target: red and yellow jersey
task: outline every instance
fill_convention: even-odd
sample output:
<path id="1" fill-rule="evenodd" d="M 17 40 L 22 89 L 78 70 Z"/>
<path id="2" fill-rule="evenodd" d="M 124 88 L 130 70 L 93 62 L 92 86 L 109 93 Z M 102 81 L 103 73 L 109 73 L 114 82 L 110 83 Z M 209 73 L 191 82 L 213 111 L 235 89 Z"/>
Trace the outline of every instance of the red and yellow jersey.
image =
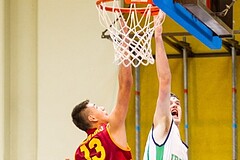
<path id="1" fill-rule="evenodd" d="M 106 125 L 102 125 L 97 129 L 89 130 L 87 139 L 84 141 L 82 143 L 78 148 L 76 151 L 75 156 L 75 160 L 132 160 L 131 149 L 128 147 L 127 149 L 123 149 L 116 145 L 112 139 L 108 129 Z"/>

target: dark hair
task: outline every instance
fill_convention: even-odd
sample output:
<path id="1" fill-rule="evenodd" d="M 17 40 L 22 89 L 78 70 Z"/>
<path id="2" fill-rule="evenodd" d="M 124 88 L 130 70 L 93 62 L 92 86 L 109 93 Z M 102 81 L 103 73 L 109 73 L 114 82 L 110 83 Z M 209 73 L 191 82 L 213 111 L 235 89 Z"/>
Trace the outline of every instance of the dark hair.
<path id="1" fill-rule="evenodd" d="M 82 102 L 74 107 L 74 108 L 71 115 L 72 116 L 72 120 L 75 125 L 80 129 L 84 131 L 88 130 L 91 126 L 91 125 L 88 120 L 86 114 L 85 115 L 83 111 L 87 108 L 87 104 L 89 103 L 89 100 L 86 100 Z"/>
<path id="2" fill-rule="evenodd" d="M 174 97 L 178 99 L 179 101 L 179 99 L 175 94 L 171 92 L 170 95 L 170 97 Z"/>

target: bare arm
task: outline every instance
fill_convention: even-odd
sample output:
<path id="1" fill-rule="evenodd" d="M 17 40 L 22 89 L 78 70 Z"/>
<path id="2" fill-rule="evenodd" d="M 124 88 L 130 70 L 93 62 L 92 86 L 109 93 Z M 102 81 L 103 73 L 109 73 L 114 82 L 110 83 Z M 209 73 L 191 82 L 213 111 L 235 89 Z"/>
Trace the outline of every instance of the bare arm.
<path id="1" fill-rule="evenodd" d="M 125 120 L 127 115 L 130 98 L 131 90 L 133 82 L 132 69 L 131 65 L 130 65 L 127 67 L 126 67 L 122 64 L 120 64 L 119 69 L 118 79 L 119 83 L 119 88 L 118 92 L 117 101 L 115 108 L 113 109 L 111 114 L 110 117 L 110 131 L 112 136 L 117 144 L 123 147 L 126 147 L 127 145 L 127 141 L 125 124 Z M 125 42 L 127 42 L 123 44 L 124 47 L 126 47 L 126 43 L 128 42 L 126 38 Z M 122 22 L 122 26 L 124 24 L 123 20 Z M 124 31 L 127 32 L 127 30 Z"/>
<path id="2" fill-rule="evenodd" d="M 156 52 L 156 63 L 157 73 L 159 84 L 158 98 L 157 100 L 156 109 L 154 115 L 153 124 L 154 122 L 154 127 L 155 133 L 159 136 L 155 136 L 155 138 L 164 138 L 168 132 L 168 131 L 170 127 L 171 121 L 170 102 L 171 82 L 171 74 L 169 65 L 164 46 L 162 38 L 162 26 L 159 26 L 155 31 Z"/>

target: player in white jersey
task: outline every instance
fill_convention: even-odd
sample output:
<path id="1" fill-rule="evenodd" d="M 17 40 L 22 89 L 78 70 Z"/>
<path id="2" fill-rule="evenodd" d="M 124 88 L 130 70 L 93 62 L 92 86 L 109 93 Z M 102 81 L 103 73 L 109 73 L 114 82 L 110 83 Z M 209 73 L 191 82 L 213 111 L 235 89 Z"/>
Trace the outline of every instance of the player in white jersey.
<path id="1" fill-rule="evenodd" d="M 171 94 L 171 74 L 169 65 L 162 39 L 162 26 L 156 28 L 155 32 L 156 54 L 156 65 L 159 84 L 158 98 L 154 115 L 152 128 L 149 133 L 145 148 L 144 160 L 188 160 L 187 152 L 188 148 L 181 140 L 178 127 L 181 120 L 181 111 L 180 102 L 178 98 L 173 94 Z"/>

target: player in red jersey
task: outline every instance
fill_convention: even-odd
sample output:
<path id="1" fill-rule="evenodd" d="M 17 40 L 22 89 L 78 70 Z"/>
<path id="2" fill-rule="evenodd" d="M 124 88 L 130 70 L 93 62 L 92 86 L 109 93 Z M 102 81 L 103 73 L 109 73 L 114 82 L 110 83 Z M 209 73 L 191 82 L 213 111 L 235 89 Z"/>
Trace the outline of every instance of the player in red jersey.
<path id="1" fill-rule="evenodd" d="M 130 94 L 133 82 L 132 71 L 131 64 L 127 67 L 120 63 L 118 77 L 119 83 L 119 87 L 116 105 L 108 116 L 104 108 L 89 102 L 89 100 L 84 101 L 76 106 L 75 107 L 72 112 L 72 118 L 75 125 L 80 129 L 87 132 L 88 136 L 82 143 L 76 151 L 75 156 L 75 160 L 132 160 L 132 156 L 127 141 L 125 121 L 127 115 L 128 107 L 130 99 Z"/>

